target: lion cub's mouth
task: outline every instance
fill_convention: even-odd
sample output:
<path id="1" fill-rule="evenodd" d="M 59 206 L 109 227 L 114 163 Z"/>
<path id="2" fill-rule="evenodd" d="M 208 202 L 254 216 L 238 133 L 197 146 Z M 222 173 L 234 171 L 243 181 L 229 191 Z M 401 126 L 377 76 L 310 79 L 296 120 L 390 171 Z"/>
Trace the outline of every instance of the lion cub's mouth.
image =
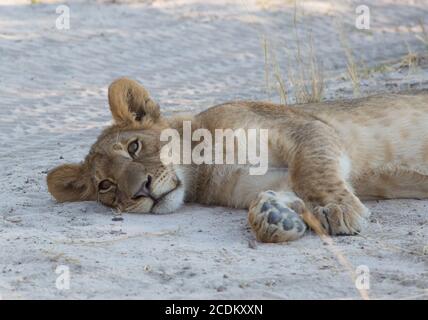
<path id="1" fill-rule="evenodd" d="M 177 178 L 175 187 L 172 189 L 164 193 L 159 197 L 155 199 L 154 200 L 155 204 L 156 203 L 160 201 L 165 197 L 169 195 L 171 193 L 178 189 L 181 185 L 181 181 Z"/>
<path id="2" fill-rule="evenodd" d="M 176 182 L 174 187 L 167 191 L 166 191 L 160 195 L 156 196 L 151 192 L 147 190 L 141 190 L 137 196 L 133 197 L 133 199 L 137 203 L 133 205 L 124 210 L 125 212 L 146 213 L 166 213 L 170 210 L 165 210 L 160 207 L 168 207 L 168 205 L 164 206 L 164 202 L 171 202 L 174 198 L 173 193 L 181 188 L 182 184 L 180 180 L 176 177 Z M 148 204 L 149 200 L 151 203 L 150 207 Z"/>

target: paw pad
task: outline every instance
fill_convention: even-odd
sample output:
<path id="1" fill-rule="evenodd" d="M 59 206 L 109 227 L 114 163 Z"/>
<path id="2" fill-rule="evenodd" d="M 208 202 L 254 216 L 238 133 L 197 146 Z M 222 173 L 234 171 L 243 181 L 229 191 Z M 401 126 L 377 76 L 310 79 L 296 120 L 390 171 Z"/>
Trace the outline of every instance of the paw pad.
<path id="1" fill-rule="evenodd" d="M 265 242 L 282 242 L 296 239 L 302 236 L 306 229 L 306 226 L 300 217 L 290 206 L 298 198 L 289 196 L 285 193 L 275 193 L 271 191 L 266 191 L 268 192 L 261 193 L 258 198 L 249 210 L 249 221 L 259 240 Z"/>

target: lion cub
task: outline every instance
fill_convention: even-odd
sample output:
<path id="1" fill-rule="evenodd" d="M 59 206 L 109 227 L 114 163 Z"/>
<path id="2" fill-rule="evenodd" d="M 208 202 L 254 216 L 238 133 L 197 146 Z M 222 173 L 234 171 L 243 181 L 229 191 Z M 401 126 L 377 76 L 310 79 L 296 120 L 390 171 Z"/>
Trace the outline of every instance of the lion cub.
<path id="1" fill-rule="evenodd" d="M 114 123 L 102 132 L 82 163 L 61 165 L 49 172 L 47 179 L 49 191 L 59 202 L 93 200 L 124 212 L 163 213 L 176 211 L 185 201 L 249 209 L 248 220 L 258 240 L 265 242 L 282 242 L 296 239 L 304 235 L 308 222 L 312 228 L 315 220 L 325 233 L 334 235 L 351 235 L 360 232 L 363 220 L 370 213 L 359 199 L 427 198 L 428 192 L 428 90 L 409 94 L 397 94 L 381 95 L 353 100 L 300 105 L 293 107 L 263 102 L 244 101 L 221 104 L 195 115 L 167 117 L 161 115 L 159 105 L 153 101 L 144 87 L 132 80 L 121 78 L 110 84 L 108 96 Z M 167 163 L 162 160 L 162 150 L 168 142 L 163 138 L 164 132 L 175 130 L 182 146 L 186 144 L 184 123 L 191 124 L 191 133 L 197 134 L 202 129 L 215 136 L 216 130 L 267 130 L 267 152 L 258 151 L 268 159 L 267 167 L 263 174 L 250 174 L 251 165 L 241 161 L 237 163 Z M 193 149 L 199 142 L 192 139 L 188 142 Z M 236 135 L 232 141 L 236 145 Z"/>

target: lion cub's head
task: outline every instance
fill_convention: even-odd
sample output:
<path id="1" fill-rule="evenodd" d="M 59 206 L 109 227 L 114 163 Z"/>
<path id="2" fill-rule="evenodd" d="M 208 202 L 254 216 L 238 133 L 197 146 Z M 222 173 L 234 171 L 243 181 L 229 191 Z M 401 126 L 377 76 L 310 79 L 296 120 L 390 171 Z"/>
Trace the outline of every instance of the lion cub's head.
<path id="1" fill-rule="evenodd" d="M 168 123 L 161 117 L 159 107 L 149 96 L 148 92 L 140 85 L 134 81 L 125 78 L 121 78 L 112 83 L 109 88 L 109 102 L 114 124 L 103 131 L 82 163 L 61 165 L 50 171 L 47 177 L 48 190 L 59 202 L 91 200 L 99 201 L 105 205 L 127 212 L 156 213 L 170 212 L 176 209 L 182 204 L 184 197 L 184 188 L 176 168 L 163 165 L 160 159 L 160 135 L 162 130 L 168 127 Z"/>

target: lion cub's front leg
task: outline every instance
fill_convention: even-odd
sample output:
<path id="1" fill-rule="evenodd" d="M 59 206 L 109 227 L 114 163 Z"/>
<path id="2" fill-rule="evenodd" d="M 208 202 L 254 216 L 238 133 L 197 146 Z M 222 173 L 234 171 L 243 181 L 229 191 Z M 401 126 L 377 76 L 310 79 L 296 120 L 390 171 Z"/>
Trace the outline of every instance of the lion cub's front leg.
<path id="1" fill-rule="evenodd" d="M 254 200 L 250 206 L 248 216 L 249 223 L 255 234 L 258 241 L 265 242 L 283 242 L 298 239 L 305 233 L 306 226 L 301 217 L 305 206 L 302 200 L 297 197 L 293 192 L 282 192 L 266 191 L 259 194 L 256 200 Z"/>
<path id="2" fill-rule="evenodd" d="M 350 188 L 342 177 L 339 168 L 326 163 L 322 166 L 317 166 L 313 163 L 306 163 L 307 167 L 312 167 L 312 169 L 305 168 L 306 173 L 298 177 L 294 176 L 293 189 L 305 202 L 308 208 L 319 220 L 327 233 L 334 235 L 353 235 L 360 232 L 365 217 L 369 215 L 369 211 L 353 193 Z"/>
<path id="3" fill-rule="evenodd" d="M 310 139 L 301 144 L 299 150 L 295 153 L 293 161 L 290 164 L 290 180 L 292 190 L 304 200 L 308 208 L 319 220 L 327 233 L 334 235 L 352 235 L 358 233 L 361 229 L 364 219 L 370 212 L 353 193 L 352 189 L 347 181 L 352 165 L 342 148 L 339 140 L 333 132 L 325 132 L 320 128 L 318 138 Z"/>

